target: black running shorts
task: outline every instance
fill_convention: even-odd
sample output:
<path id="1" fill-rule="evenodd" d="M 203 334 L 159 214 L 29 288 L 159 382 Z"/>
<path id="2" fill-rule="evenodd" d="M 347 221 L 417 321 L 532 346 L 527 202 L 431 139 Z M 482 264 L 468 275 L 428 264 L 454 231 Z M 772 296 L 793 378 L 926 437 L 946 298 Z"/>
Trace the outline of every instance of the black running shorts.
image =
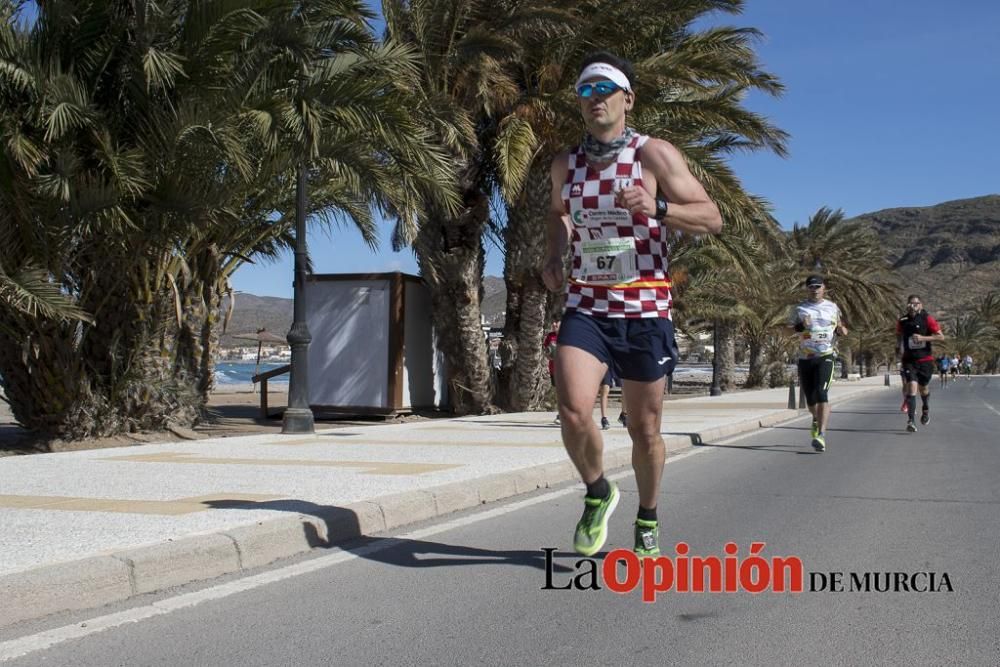
<path id="1" fill-rule="evenodd" d="M 933 377 L 935 372 L 935 364 L 933 360 L 925 361 L 903 361 L 901 369 L 901 376 L 904 383 L 916 382 L 921 386 L 927 386 Z"/>
<path id="2" fill-rule="evenodd" d="M 808 405 L 812 406 L 818 403 L 828 403 L 828 391 L 833 379 L 834 367 L 834 355 L 825 355 L 798 360 L 798 367 L 800 383 Z"/>

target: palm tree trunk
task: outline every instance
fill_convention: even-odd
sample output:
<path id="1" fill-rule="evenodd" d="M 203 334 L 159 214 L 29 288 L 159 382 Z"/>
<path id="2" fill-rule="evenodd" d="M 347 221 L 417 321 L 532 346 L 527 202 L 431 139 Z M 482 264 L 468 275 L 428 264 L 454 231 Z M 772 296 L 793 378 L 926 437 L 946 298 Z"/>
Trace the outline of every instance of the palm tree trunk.
<path id="1" fill-rule="evenodd" d="M 505 236 L 505 280 L 507 292 L 507 303 L 504 335 L 500 345 L 501 365 L 496 402 L 503 409 L 513 411 L 527 411 L 540 409 L 548 389 L 547 363 L 542 344 L 556 297 L 547 290 L 541 278 L 540 268 L 544 259 L 547 215 L 550 195 L 549 158 L 536 158 L 519 201 L 506 209 L 508 218 Z"/>
<path id="2" fill-rule="evenodd" d="M 481 324 L 482 283 L 485 258 L 482 239 L 489 217 L 488 198 L 476 188 L 466 188 L 465 193 L 466 208 L 459 217 L 452 218 L 442 215 L 433 215 L 421 224 L 414 245 L 423 279 L 430 289 L 435 330 L 443 354 L 446 360 L 451 408 L 457 414 L 480 414 L 493 412 L 491 376 L 486 343 Z"/>
<path id="3" fill-rule="evenodd" d="M 760 339 L 753 337 L 748 339 L 749 349 L 748 370 L 748 374 L 745 386 L 747 389 L 764 385 L 767 368 L 766 360 L 763 351 L 764 342 Z"/>
<path id="4" fill-rule="evenodd" d="M 873 352 L 867 352 L 865 355 L 865 377 L 870 377 L 876 375 L 875 360 L 875 356 Z"/>
<path id="5" fill-rule="evenodd" d="M 731 324 L 720 320 L 719 325 L 719 351 L 718 349 L 720 374 L 719 381 L 720 387 L 723 391 L 727 391 L 735 387 L 735 381 L 734 377 L 735 369 L 735 327 Z"/>
<path id="6" fill-rule="evenodd" d="M 192 253 L 187 262 L 192 270 L 190 279 L 178 286 L 182 293 L 182 316 L 176 338 L 176 348 L 173 353 L 176 372 L 185 374 L 205 404 L 214 385 L 214 355 L 219 342 L 218 317 L 221 304 L 221 286 L 224 282 L 218 249 L 213 245 L 197 253 Z M 164 346 L 162 351 L 169 354 L 169 348 Z"/>
<path id="7" fill-rule="evenodd" d="M 82 361 L 74 349 L 68 325 L 38 319 L 34 326 L 18 326 L 19 334 L 13 337 L 0 333 L 0 375 L 3 379 L 5 394 L 10 405 L 12 416 L 21 426 L 57 437 L 73 436 L 61 427 L 68 413 L 79 412 L 81 394 L 86 393 Z"/>

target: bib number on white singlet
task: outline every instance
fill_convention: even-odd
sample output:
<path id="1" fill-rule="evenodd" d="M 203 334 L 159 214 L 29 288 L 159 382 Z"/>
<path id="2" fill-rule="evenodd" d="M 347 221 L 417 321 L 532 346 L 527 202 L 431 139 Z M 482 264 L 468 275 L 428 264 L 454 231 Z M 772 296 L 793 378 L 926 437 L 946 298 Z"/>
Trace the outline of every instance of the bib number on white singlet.
<path id="1" fill-rule="evenodd" d="M 827 343 L 831 341 L 833 337 L 835 326 L 819 327 L 818 326 L 811 329 L 810 334 L 811 339 L 818 342 Z"/>
<path id="2" fill-rule="evenodd" d="M 580 280 L 587 283 L 604 284 L 613 284 L 633 282 L 638 279 L 637 262 L 634 237 L 586 240 L 581 242 L 581 259 Z"/>

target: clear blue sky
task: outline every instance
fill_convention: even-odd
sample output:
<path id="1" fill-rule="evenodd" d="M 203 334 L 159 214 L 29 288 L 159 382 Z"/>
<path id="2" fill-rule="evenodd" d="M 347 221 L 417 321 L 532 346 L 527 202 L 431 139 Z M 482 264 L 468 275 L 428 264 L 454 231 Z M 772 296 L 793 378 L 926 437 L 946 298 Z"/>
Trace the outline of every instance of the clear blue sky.
<path id="1" fill-rule="evenodd" d="M 791 134 L 789 159 L 768 155 L 738 156 L 732 164 L 748 190 L 769 199 L 782 226 L 803 223 L 821 206 L 844 209 L 848 216 L 891 207 L 932 205 L 939 202 L 1000 192 L 1000 0 L 907 0 L 748 0 L 742 16 L 718 16 L 706 23 L 756 27 L 766 36 L 757 50 L 766 68 L 780 77 L 787 88 L 783 98 L 751 97 L 747 105 Z M 390 227 L 383 226 L 383 251 L 370 252 L 355 230 L 310 228 L 310 251 L 317 273 L 400 271 L 418 273 L 412 252 L 392 253 L 388 242 Z M 277 263 L 239 268 L 233 280 L 236 289 L 260 295 L 291 297 L 292 260 L 290 251 Z M 495 249 L 489 249 L 487 274 L 502 275 L 502 255 Z"/>

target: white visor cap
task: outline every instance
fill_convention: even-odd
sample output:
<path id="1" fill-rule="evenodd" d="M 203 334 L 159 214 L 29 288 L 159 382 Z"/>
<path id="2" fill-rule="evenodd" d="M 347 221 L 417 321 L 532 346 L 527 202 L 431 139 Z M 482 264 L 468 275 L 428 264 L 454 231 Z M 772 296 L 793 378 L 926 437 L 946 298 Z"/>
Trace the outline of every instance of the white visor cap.
<path id="1" fill-rule="evenodd" d="M 589 65 L 582 71 L 575 84 L 575 88 L 578 88 L 581 84 L 594 77 L 602 77 L 610 81 L 627 90 L 631 91 L 631 86 L 627 77 L 621 70 L 609 64 L 601 62 L 596 62 Z"/>

